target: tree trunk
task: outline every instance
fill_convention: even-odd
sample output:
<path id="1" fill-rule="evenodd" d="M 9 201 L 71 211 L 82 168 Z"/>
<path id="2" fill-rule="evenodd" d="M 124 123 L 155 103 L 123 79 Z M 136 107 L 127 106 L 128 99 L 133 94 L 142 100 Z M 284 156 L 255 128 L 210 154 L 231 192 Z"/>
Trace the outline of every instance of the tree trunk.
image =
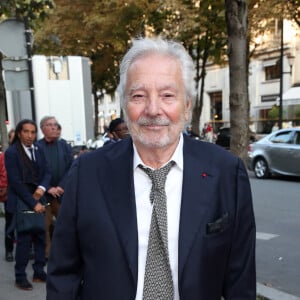
<path id="1" fill-rule="evenodd" d="M 193 108 L 192 115 L 192 131 L 200 135 L 201 135 L 201 130 L 199 129 L 200 117 L 202 112 L 205 82 L 206 72 L 206 65 L 207 63 L 209 50 L 210 46 L 208 42 L 208 33 L 206 33 L 205 42 L 205 47 L 203 51 L 202 63 L 201 68 L 201 74 L 200 71 L 200 60 L 201 56 L 200 49 L 200 39 L 198 36 L 198 44 L 196 50 L 196 74 L 195 78 L 196 84 L 196 95 L 195 104 Z M 199 90 L 199 82 L 201 78 L 201 82 L 200 91 Z"/>
<path id="2" fill-rule="evenodd" d="M 245 0 L 225 0 L 226 8 L 226 20 L 228 35 L 228 52 L 229 62 L 230 84 L 230 94 L 229 98 L 230 106 L 231 142 L 230 148 L 232 152 L 241 158 L 246 164 L 248 140 L 249 128 L 249 111 L 247 69 L 247 6 Z"/>
<path id="3" fill-rule="evenodd" d="M 6 125 L 6 101 L 5 92 L 2 69 L 1 65 L 2 63 L 2 55 L 0 51 L 0 131 L 2 151 L 4 151 L 8 146 L 7 128 Z"/>

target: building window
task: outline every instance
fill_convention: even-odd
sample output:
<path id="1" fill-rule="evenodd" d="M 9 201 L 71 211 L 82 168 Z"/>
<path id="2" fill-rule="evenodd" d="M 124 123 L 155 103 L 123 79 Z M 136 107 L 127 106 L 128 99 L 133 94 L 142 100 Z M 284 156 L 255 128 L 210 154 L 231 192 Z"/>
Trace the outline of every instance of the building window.
<path id="1" fill-rule="evenodd" d="M 213 121 L 214 131 L 217 131 L 219 127 L 223 125 L 222 102 L 222 92 L 212 92 L 214 93 L 209 93 L 210 99 L 210 119 Z"/>
<path id="2" fill-rule="evenodd" d="M 266 66 L 265 69 L 265 79 L 266 81 L 270 80 L 279 79 L 280 77 L 280 65 L 278 64 L 274 64 L 276 65 Z"/>

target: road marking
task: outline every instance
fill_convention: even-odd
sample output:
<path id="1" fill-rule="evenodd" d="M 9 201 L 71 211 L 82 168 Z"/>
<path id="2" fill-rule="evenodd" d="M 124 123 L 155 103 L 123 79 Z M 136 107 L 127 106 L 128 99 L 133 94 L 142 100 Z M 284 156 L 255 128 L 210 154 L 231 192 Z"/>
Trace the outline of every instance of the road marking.
<path id="1" fill-rule="evenodd" d="M 267 233 L 260 232 L 256 232 L 256 239 L 265 240 L 270 240 L 279 236 L 280 235 Z"/>

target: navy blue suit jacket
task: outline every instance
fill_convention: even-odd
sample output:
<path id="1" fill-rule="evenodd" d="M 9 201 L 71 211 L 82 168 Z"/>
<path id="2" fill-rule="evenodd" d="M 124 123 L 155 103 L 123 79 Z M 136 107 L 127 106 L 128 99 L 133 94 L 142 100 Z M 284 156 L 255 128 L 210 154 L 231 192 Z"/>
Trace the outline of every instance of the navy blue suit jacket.
<path id="1" fill-rule="evenodd" d="M 22 199 L 29 207 L 33 209 L 37 202 L 33 197 L 33 194 L 29 190 L 25 183 L 34 185 L 38 186 L 42 186 L 48 189 L 51 177 L 50 171 L 44 154 L 43 150 L 35 144 L 35 150 L 34 148 L 36 162 L 34 165 L 36 176 L 34 181 L 32 170 L 28 164 L 29 158 L 22 156 L 20 150 L 21 144 L 17 142 L 9 146 L 5 153 L 5 164 L 7 172 L 8 182 L 8 190 L 7 211 L 14 213 L 16 210 L 16 205 L 18 197 Z M 25 163 L 24 159 L 27 159 L 27 163 Z"/>
<path id="2" fill-rule="evenodd" d="M 73 162 L 74 158 L 73 158 L 71 146 L 64 140 L 63 139 L 59 139 L 53 142 L 57 146 L 58 156 L 57 167 L 59 172 L 58 177 L 59 177 L 58 182 L 54 182 L 54 181 L 53 177 L 50 182 L 50 187 L 53 186 L 59 186 L 63 188 L 65 187 L 66 180 L 68 172 Z M 47 143 L 44 137 L 37 142 L 37 145 L 43 149 L 46 157 L 47 159 L 51 174 L 52 172 L 52 167 L 47 156 Z"/>
<path id="3" fill-rule="evenodd" d="M 110 146 L 106 146 L 86 155 L 80 156 L 71 169 L 69 180 L 65 192 L 65 196 L 55 229 L 48 267 L 47 300 L 75 300 L 79 294 L 81 300 L 134 300 L 136 294 L 138 265 L 138 238 L 133 173 L 133 153 L 132 140 L 128 139 Z M 220 300 L 222 294 L 225 299 L 253 300 L 256 298 L 255 257 L 255 225 L 249 181 L 247 173 L 241 160 L 219 147 L 209 143 L 197 141 L 184 137 L 184 167 L 181 212 L 180 216 L 178 276 L 180 300 Z"/>

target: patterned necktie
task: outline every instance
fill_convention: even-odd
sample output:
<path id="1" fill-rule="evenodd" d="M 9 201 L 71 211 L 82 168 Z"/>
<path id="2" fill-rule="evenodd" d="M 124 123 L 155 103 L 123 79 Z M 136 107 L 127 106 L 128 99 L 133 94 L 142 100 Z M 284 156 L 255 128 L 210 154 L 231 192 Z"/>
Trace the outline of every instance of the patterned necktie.
<path id="1" fill-rule="evenodd" d="M 176 163 L 172 161 L 161 169 L 153 170 L 146 168 L 141 165 L 138 166 L 151 178 L 152 186 L 150 194 L 150 200 L 153 207 L 148 244 L 146 263 L 143 294 L 143 300 L 173 300 L 174 296 L 174 292 L 173 283 L 169 259 L 168 246 L 167 215 L 165 185 L 167 175 L 171 168 Z"/>

